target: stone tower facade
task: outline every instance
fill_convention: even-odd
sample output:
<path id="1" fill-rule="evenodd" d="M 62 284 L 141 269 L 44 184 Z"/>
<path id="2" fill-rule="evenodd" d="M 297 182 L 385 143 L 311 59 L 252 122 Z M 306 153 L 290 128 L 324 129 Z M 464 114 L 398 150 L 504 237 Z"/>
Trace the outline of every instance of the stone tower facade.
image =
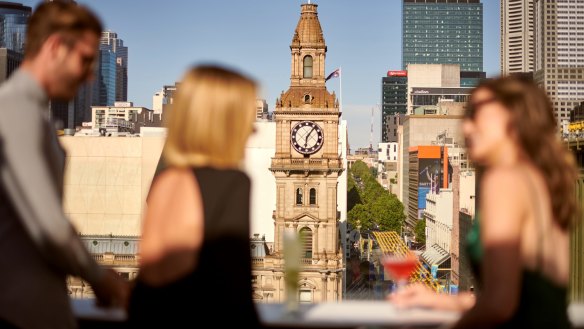
<path id="1" fill-rule="evenodd" d="M 340 214 L 337 205 L 337 180 L 343 169 L 339 148 L 339 105 L 334 93 L 328 93 L 325 84 L 325 61 L 327 49 L 318 17 L 316 4 L 302 4 L 301 15 L 291 43 L 291 65 L 290 88 L 277 99 L 274 114 L 276 125 L 276 151 L 271 163 L 270 171 L 274 174 L 276 181 L 276 209 L 273 216 L 275 230 L 273 252 L 262 259 L 254 259 L 254 298 L 266 302 L 281 302 L 285 301 L 283 248 L 284 232 L 303 232 L 301 268 L 299 276 L 300 302 L 339 301 L 342 297 L 343 254 L 340 242 L 339 221 Z"/>

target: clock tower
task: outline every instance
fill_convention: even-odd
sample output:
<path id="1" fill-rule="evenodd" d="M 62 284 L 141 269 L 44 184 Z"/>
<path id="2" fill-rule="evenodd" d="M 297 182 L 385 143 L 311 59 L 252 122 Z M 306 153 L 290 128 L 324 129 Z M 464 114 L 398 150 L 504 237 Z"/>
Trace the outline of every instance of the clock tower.
<path id="1" fill-rule="evenodd" d="M 290 88 L 277 99 L 274 114 L 276 125 L 276 149 L 270 169 L 276 179 L 276 207 L 273 216 L 275 230 L 273 252 L 275 263 L 284 263 L 275 260 L 283 257 L 284 234 L 288 231 L 301 233 L 303 250 L 299 278 L 300 300 L 316 302 L 327 301 L 336 301 L 342 299 L 342 249 L 340 244 L 339 215 L 337 204 L 337 182 L 343 168 L 339 147 L 339 105 L 334 93 L 327 91 L 325 83 L 325 61 L 327 49 L 317 12 L 317 4 L 301 4 L 301 15 L 290 45 L 291 55 Z"/>

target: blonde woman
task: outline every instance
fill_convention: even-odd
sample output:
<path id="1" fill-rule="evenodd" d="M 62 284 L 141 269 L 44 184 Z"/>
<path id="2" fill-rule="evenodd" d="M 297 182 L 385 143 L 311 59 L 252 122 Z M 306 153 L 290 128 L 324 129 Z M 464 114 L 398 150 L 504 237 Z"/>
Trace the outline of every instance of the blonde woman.
<path id="1" fill-rule="evenodd" d="M 259 327 L 259 321 L 252 301 L 251 280 L 251 258 L 249 246 L 249 214 L 250 180 L 239 168 L 244 155 L 246 141 L 252 132 L 255 114 L 256 84 L 248 78 L 227 69 L 211 66 L 199 66 L 187 72 L 180 84 L 174 106 L 167 119 L 168 135 L 163 155 L 166 168 L 154 179 L 148 199 L 140 248 L 141 263 L 140 270 L 130 302 L 129 316 L 132 326 L 145 328 L 154 323 L 163 322 L 167 325 L 192 326 L 220 310 L 226 315 L 216 321 L 227 327 Z"/>

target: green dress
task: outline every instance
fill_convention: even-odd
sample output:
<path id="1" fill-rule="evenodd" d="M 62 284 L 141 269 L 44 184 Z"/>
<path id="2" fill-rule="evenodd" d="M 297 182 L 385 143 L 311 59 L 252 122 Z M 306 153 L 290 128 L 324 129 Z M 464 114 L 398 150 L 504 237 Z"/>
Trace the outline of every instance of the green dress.
<path id="1" fill-rule="evenodd" d="M 537 271 L 527 269 L 523 269 L 522 274 L 520 297 L 518 307 L 511 319 L 504 323 L 496 327 L 499 328 L 543 328 L 566 329 L 572 327 L 567 314 L 567 288 L 558 285 Z M 482 264 L 483 254 L 483 248 L 480 239 L 479 217 L 477 216 L 467 237 L 467 250 L 469 254 L 472 267 L 480 290 L 481 283 L 480 270 Z M 542 231 L 540 235 L 543 239 L 543 232 Z"/>

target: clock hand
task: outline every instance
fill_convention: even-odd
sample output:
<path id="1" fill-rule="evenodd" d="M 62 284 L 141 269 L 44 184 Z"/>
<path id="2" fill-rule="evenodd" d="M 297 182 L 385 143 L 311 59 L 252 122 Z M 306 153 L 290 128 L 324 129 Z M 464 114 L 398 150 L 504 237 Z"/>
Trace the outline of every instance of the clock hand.
<path id="1" fill-rule="evenodd" d="M 317 128 L 315 127 L 313 127 L 311 131 L 306 135 L 305 140 L 305 147 L 304 145 L 305 149 L 307 147 L 308 139 L 313 131 Z"/>

